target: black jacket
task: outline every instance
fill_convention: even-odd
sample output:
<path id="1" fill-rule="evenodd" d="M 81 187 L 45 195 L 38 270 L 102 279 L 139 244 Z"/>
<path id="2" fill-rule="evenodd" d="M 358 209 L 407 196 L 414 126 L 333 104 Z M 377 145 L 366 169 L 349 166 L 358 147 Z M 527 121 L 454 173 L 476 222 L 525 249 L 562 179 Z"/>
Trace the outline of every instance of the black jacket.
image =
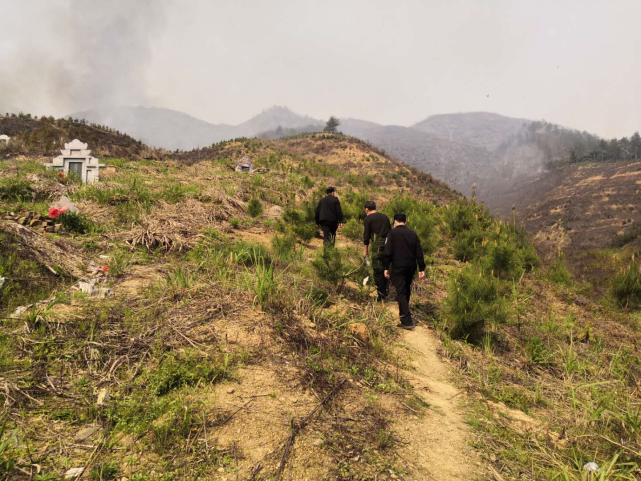
<path id="1" fill-rule="evenodd" d="M 364 222 L 364 245 L 368 245 L 374 236 L 376 236 L 380 239 L 386 239 L 391 229 L 389 218 L 384 214 L 376 212 L 366 216 Z"/>
<path id="2" fill-rule="evenodd" d="M 328 222 L 343 223 L 343 216 L 339 200 L 336 196 L 328 195 L 320 200 L 316 209 L 315 218 L 316 225 L 322 222 Z"/>
<path id="3" fill-rule="evenodd" d="M 386 271 L 391 263 L 395 267 L 411 267 L 416 268 L 417 264 L 419 271 L 424 271 L 426 267 L 423 253 L 419 238 L 415 232 L 403 225 L 401 225 L 391 230 L 387 237 L 385 245 L 384 253 L 381 260 Z"/>

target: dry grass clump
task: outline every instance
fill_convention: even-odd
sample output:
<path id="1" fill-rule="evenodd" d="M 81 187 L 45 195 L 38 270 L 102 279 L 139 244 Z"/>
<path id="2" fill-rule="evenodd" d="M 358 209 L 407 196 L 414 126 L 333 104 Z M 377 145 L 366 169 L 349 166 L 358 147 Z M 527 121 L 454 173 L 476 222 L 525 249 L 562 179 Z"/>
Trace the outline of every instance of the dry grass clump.
<path id="1" fill-rule="evenodd" d="M 160 249 L 168 252 L 173 251 L 181 252 L 195 246 L 202 237 L 202 231 L 218 222 L 225 221 L 244 210 L 244 203 L 236 198 L 226 198 L 221 196 L 212 200 L 212 204 L 206 204 L 194 199 L 186 199 L 180 204 L 171 204 L 163 202 L 129 231 L 117 235 L 131 247 L 143 246 L 149 249 Z"/>

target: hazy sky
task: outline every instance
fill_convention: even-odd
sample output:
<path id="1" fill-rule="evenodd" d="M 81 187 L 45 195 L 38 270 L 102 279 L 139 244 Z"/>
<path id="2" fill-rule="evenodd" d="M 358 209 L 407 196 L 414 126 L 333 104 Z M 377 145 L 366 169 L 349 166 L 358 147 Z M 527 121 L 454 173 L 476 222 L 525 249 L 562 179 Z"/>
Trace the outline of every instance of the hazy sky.
<path id="1" fill-rule="evenodd" d="M 272 105 L 285 105 L 297 112 L 319 118 L 335 115 L 408 126 L 432 114 L 482 110 L 531 119 L 544 119 L 608 137 L 628 135 L 641 128 L 641 57 L 640 0 L 357 0 L 326 1 L 283 0 L 271 1 L 165 0 L 0 0 L 0 109 L 10 105 L 40 114 L 62 115 L 100 105 L 146 105 L 173 108 L 212 122 L 239 123 Z"/>

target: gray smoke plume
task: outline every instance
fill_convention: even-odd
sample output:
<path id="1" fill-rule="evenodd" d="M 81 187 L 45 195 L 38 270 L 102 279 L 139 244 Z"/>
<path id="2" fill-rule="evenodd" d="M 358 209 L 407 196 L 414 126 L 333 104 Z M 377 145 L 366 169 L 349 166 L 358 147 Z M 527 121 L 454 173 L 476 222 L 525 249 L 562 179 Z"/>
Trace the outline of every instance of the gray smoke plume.
<path id="1" fill-rule="evenodd" d="M 147 80 L 145 75 L 152 56 L 152 39 L 159 33 L 164 22 L 165 1 L 149 0 L 71 0 L 64 2 L 54 0 L 50 2 L 38 2 L 40 7 L 26 12 L 22 22 L 30 27 L 23 30 L 14 28 L 10 38 L 14 48 L 7 53 L 0 49 L 0 62 L 3 74 L 0 78 L 0 109 L 17 109 L 33 113 L 61 115 L 80 110 L 107 105 L 145 104 L 147 97 Z M 6 16 L 0 23 L 0 30 L 10 29 Z"/>

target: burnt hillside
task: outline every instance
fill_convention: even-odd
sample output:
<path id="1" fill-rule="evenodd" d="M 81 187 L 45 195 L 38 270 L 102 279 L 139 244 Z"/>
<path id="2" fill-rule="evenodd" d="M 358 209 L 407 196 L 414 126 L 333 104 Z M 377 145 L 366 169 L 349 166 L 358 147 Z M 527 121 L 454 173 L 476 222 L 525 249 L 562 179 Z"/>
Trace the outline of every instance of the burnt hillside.
<path id="1" fill-rule="evenodd" d="M 77 138 L 88 144 L 93 153 L 100 156 L 119 157 L 137 157 L 149 150 L 146 145 L 130 136 L 108 127 L 70 119 L 55 119 L 51 117 L 43 117 L 39 118 L 24 114 L 12 115 L 0 116 L 0 134 L 5 134 L 11 137 L 10 143 L 4 147 L 5 154 L 14 155 L 55 155 L 63 148 L 65 143 Z"/>

